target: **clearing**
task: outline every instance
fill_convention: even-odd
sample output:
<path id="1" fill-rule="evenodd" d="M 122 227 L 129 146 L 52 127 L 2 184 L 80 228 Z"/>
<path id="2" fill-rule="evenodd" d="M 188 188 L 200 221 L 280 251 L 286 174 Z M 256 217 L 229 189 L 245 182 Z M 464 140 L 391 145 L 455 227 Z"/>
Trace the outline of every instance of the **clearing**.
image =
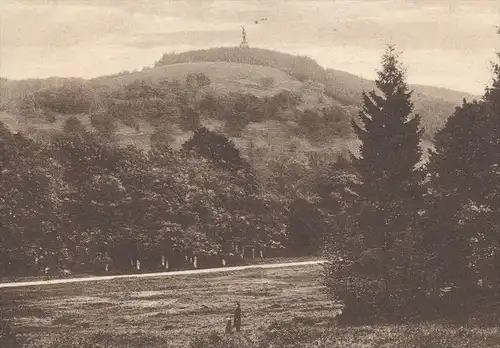
<path id="1" fill-rule="evenodd" d="M 269 325 L 277 321 L 303 324 L 283 333 L 274 346 L 296 348 L 311 347 L 356 348 L 376 347 L 393 348 L 409 347 L 418 348 L 452 347 L 461 348 L 469 347 L 482 348 L 500 347 L 500 328 L 490 325 L 475 325 L 463 327 L 449 323 L 430 323 L 399 325 L 378 325 L 358 327 L 336 328 L 331 326 L 332 319 L 339 311 L 340 305 L 327 300 L 318 281 L 321 270 L 321 265 L 306 265 L 281 268 L 263 268 L 205 274 L 178 275 L 174 277 L 124 278 L 98 282 L 61 284 L 0 289 L 0 317 L 10 320 L 22 339 L 31 338 L 33 343 L 29 348 L 75 348 L 80 347 L 102 348 L 146 347 L 150 348 L 171 347 L 189 347 L 189 342 L 196 335 L 216 331 L 223 334 L 226 318 L 231 316 L 235 301 L 241 301 L 243 312 L 243 331 L 254 337 L 258 333 L 269 332 Z M 253 348 L 262 348 L 258 342 L 238 347 Z"/>
<path id="2" fill-rule="evenodd" d="M 327 300 L 316 280 L 322 270 L 320 265 L 307 265 L 279 269 L 255 269 L 222 273 L 180 276 L 168 278 L 119 279 L 92 283 L 79 283 L 48 285 L 22 288 L 0 289 L 0 317 L 11 320 L 22 337 L 32 337 L 40 347 L 46 347 L 59 336 L 91 336 L 100 331 L 111 332 L 115 335 L 128 334 L 146 335 L 165 338 L 175 345 L 184 344 L 193 334 L 215 330 L 223 332 L 226 318 L 231 315 L 236 299 L 242 302 L 244 330 L 262 330 L 274 321 L 313 317 L 327 321 L 334 316 L 339 306 Z"/>

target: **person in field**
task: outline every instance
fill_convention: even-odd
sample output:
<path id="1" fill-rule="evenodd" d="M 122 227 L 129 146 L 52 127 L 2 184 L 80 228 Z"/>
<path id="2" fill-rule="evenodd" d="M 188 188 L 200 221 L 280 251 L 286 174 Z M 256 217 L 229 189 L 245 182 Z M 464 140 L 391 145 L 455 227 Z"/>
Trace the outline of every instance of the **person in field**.
<path id="1" fill-rule="evenodd" d="M 234 326 L 236 330 L 236 332 L 240 332 L 241 326 L 241 310 L 240 303 L 238 300 L 236 303 L 236 308 L 234 312 Z"/>
<path id="2" fill-rule="evenodd" d="M 226 334 L 231 334 L 232 332 L 232 325 L 231 318 L 229 318 L 228 317 L 226 326 L 225 331 Z"/>

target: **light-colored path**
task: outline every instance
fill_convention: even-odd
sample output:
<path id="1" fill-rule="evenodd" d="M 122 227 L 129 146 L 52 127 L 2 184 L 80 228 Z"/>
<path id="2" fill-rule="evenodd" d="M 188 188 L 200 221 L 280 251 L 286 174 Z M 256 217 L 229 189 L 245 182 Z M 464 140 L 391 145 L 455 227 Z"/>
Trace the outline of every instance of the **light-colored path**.
<path id="1" fill-rule="evenodd" d="M 286 263 L 266 264 L 243 266 L 216 268 L 193 270 L 176 271 L 156 273 L 137 274 L 109 276 L 100 276 L 81 278 L 58 279 L 24 282 L 0 283 L 0 288 L 5 288 L 22 287 L 69 283 L 74 283 L 98 281 L 119 279 L 128 278 L 166 277 L 181 275 L 202 274 L 223 272 L 238 271 L 250 269 L 261 269 L 278 268 L 316 265 L 323 264 L 326 260 L 320 260 L 316 261 L 312 261 L 294 262 Z"/>

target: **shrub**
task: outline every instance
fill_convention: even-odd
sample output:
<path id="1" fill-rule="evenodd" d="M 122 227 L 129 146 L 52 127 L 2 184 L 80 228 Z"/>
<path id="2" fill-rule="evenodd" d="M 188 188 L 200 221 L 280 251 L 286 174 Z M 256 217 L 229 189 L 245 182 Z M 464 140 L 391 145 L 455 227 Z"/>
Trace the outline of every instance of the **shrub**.
<path id="1" fill-rule="evenodd" d="M 406 323 L 441 318 L 449 318 L 460 319 L 467 316 L 467 310 L 471 310 L 474 306 L 466 306 L 465 293 L 456 288 L 450 292 L 444 292 L 434 285 L 429 278 L 429 274 L 418 260 L 418 255 L 409 253 L 402 255 L 390 251 L 379 249 L 368 249 L 352 260 L 348 261 L 339 259 L 335 260 L 326 265 L 324 277 L 326 288 L 332 297 L 343 302 L 344 307 L 342 314 L 339 318 L 341 323 L 347 325 L 353 325 L 379 323 Z"/>
<path id="2" fill-rule="evenodd" d="M 187 75 L 186 80 L 186 86 L 191 89 L 201 88 L 204 87 L 209 86 L 211 82 L 208 76 L 207 76 L 203 73 L 199 72 L 197 73 L 192 73 Z"/>
<path id="3" fill-rule="evenodd" d="M 112 116 L 103 111 L 92 114 L 90 117 L 91 123 L 94 128 L 102 135 L 108 137 L 112 137 L 115 133 L 117 128 L 116 121 Z"/>
<path id="4" fill-rule="evenodd" d="M 261 79 L 261 83 L 264 88 L 269 89 L 273 87 L 274 87 L 275 83 L 275 79 L 271 77 L 265 77 Z"/>
<path id="5" fill-rule="evenodd" d="M 76 114 L 89 112 L 93 101 L 93 97 L 90 91 L 81 86 L 66 86 L 60 88 L 43 90 L 32 94 L 23 99 L 23 105 L 32 105 L 39 109 L 48 110 L 62 114 Z"/>

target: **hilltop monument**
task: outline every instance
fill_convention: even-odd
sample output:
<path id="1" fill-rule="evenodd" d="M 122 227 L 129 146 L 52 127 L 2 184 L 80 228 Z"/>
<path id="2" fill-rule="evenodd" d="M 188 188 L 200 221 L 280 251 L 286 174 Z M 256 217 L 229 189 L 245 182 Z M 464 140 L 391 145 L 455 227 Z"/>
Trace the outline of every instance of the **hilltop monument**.
<path id="1" fill-rule="evenodd" d="M 245 28 L 246 27 L 242 26 L 242 41 L 240 45 L 240 48 L 249 48 L 249 45 L 246 39 L 246 33 Z"/>

